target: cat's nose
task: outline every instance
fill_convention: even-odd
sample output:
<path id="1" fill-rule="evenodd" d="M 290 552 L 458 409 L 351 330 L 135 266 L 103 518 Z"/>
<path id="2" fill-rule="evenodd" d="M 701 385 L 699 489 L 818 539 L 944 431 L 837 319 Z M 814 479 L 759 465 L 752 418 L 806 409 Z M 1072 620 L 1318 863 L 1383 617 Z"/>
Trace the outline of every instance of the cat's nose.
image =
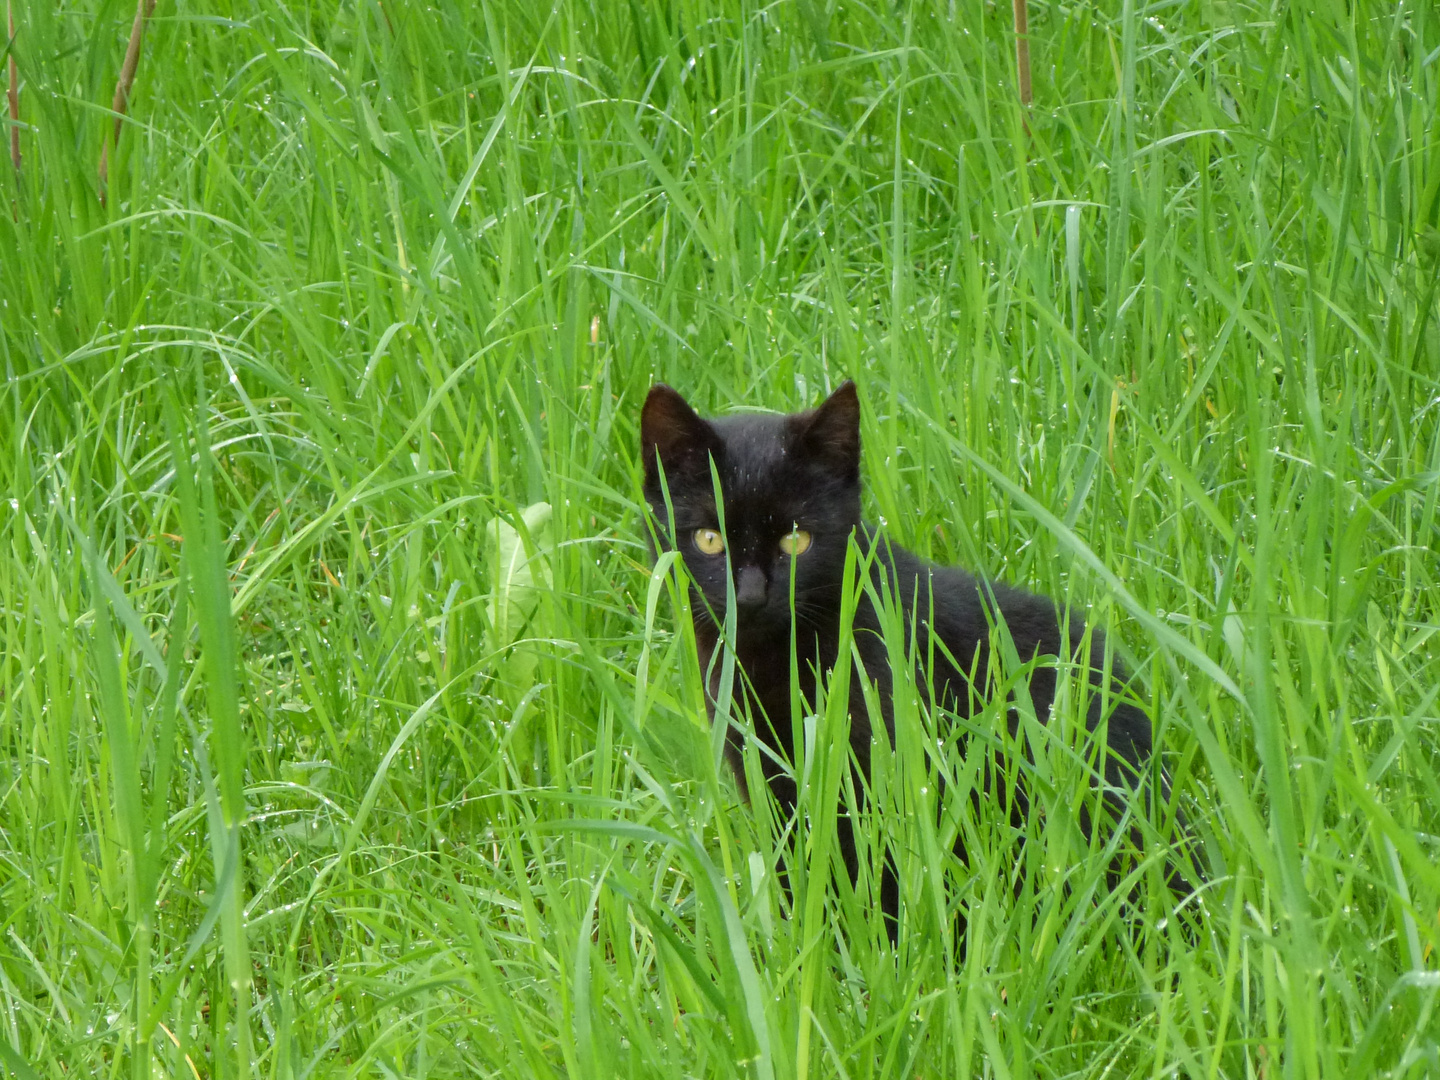
<path id="1" fill-rule="evenodd" d="M 759 567 L 749 566 L 740 569 L 736 589 L 736 601 L 739 609 L 751 609 L 763 606 L 766 599 L 767 584 L 764 573 Z"/>

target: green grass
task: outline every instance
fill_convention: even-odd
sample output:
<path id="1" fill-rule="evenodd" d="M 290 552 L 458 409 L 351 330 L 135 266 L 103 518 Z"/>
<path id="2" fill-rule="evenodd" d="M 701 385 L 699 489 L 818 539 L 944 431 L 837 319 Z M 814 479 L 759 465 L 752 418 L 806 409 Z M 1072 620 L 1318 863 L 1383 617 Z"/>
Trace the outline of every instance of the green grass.
<path id="1" fill-rule="evenodd" d="M 23 1079 L 88 1076 L 1419 1077 L 1440 1075 L 1440 310 L 1440 14 L 1428 3 L 1032 3 L 1033 109 L 1019 109 L 1007 4 L 835 0 L 315 5 L 158 6 L 102 206 L 95 177 L 131 13 L 121 4 L 16 3 L 24 167 L 0 170 L 0 1067 Z M 1166 762 L 1214 872 L 1201 904 L 1170 918 L 1156 834 L 1134 878 L 1139 917 L 1104 888 L 1105 859 L 1072 826 L 1087 785 L 1059 722 L 1030 767 L 1040 807 L 1022 851 L 1002 815 L 955 806 L 933 827 L 934 772 L 966 768 L 905 698 L 867 836 L 896 842 L 911 902 L 897 953 L 826 853 L 843 776 L 843 714 L 817 724 L 792 908 L 769 869 L 780 839 L 769 805 L 744 806 L 717 759 L 672 578 L 650 576 L 637 500 L 636 413 L 652 380 L 672 382 L 705 409 L 805 406 L 849 375 L 863 394 L 867 509 L 916 550 L 1084 605 L 1140 671 Z M 970 910 L 964 960 L 950 947 L 950 905 Z M 968 869 L 939 857 L 958 827 L 976 855 Z"/>

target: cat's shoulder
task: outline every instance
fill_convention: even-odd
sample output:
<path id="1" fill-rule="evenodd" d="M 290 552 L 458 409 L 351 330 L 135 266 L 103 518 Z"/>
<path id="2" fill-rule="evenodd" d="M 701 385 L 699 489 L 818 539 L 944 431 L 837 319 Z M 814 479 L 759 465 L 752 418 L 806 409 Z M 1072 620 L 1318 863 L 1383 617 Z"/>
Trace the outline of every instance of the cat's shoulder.
<path id="1" fill-rule="evenodd" d="M 1017 639 L 1048 642 L 1055 637 L 1058 623 L 1056 604 L 1050 598 L 998 581 L 987 579 L 961 566 L 940 564 L 924 558 L 893 542 L 884 531 L 867 526 L 867 539 L 876 547 L 878 560 L 886 567 L 895 589 L 906 605 L 918 602 L 932 608 L 937 623 L 968 633 L 982 633 L 992 623 L 996 609 Z"/>
<path id="2" fill-rule="evenodd" d="M 918 555 L 897 543 L 883 530 L 870 525 L 865 525 L 866 543 L 875 549 L 877 565 L 883 566 L 894 587 L 907 603 L 916 598 L 932 597 L 938 606 L 959 606 L 979 612 L 981 600 L 980 580 L 965 568 L 937 563 Z"/>

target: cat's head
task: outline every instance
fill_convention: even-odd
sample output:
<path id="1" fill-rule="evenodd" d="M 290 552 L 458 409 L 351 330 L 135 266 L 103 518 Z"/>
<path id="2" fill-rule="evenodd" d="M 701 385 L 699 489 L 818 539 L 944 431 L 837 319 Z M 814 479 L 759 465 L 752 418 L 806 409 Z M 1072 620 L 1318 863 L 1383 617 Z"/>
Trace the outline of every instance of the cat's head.
<path id="1" fill-rule="evenodd" d="M 646 496 L 663 545 L 680 550 L 691 576 L 707 603 L 695 607 L 695 618 L 725 617 L 727 571 L 733 575 L 741 643 L 789 636 L 791 577 L 799 622 L 821 622 L 838 604 L 849 535 L 860 525 L 859 404 L 854 382 L 846 382 L 817 408 L 790 416 L 749 414 L 707 420 L 700 417 L 676 391 L 660 383 L 651 388 L 642 412 L 641 437 Z M 713 460 L 723 498 L 717 508 L 711 466 Z"/>

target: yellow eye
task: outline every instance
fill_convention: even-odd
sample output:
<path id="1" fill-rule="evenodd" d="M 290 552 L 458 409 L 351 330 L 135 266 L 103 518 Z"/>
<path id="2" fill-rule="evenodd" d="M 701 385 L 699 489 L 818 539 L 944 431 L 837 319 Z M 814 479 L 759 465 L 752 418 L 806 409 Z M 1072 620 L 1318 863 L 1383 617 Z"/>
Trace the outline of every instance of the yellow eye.
<path id="1" fill-rule="evenodd" d="M 782 552 L 791 556 L 796 556 L 805 552 L 811 546 L 811 535 L 807 531 L 796 529 L 781 538 L 779 545 Z"/>
<path id="2" fill-rule="evenodd" d="M 696 529 L 693 535 L 694 544 L 699 551 L 706 555 L 713 556 L 721 554 L 725 546 L 724 539 L 718 531 L 706 528 Z"/>

